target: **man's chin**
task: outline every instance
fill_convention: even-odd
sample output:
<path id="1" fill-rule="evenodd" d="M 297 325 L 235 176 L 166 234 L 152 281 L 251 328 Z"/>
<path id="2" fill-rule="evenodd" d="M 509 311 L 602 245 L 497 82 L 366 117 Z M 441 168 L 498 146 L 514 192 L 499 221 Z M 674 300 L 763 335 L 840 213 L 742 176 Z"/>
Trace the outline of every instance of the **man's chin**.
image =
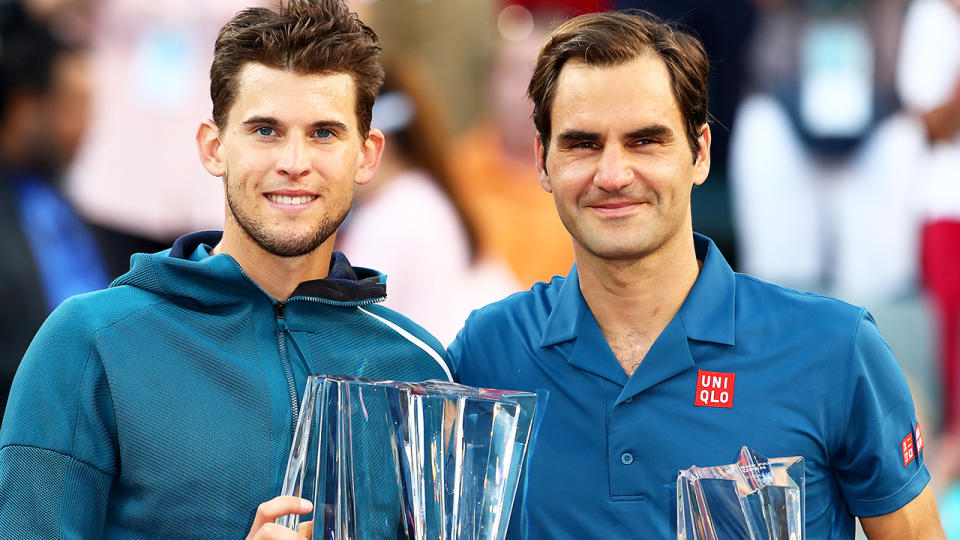
<path id="1" fill-rule="evenodd" d="M 238 215 L 233 211 L 233 205 L 228 205 L 231 212 L 232 221 L 238 226 L 247 245 L 254 244 L 263 251 L 277 257 L 288 258 L 302 257 L 311 254 L 333 237 L 346 214 L 333 220 L 325 219 L 307 225 L 301 221 L 294 223 L 273 223 L 269 225 L 258 219 L 250 219 L 244 215 Z"/>
<path id="2" fill-rule="evenodd" d="M 593 256 L 603 260 L 614 261 L 634 261 L 642 259 L 649 255 L 655 249 L 643 244 L 638 243 L 626 244 L 614 244 L 602 242 L 595 242 L 584 246 L 586 250 Z"/>
<path id="3" fill-rule="evenodd" d="M 312 234 L 305 233 L 298 236 L 292 236 L 288 234 L 262 235 L 248 235 L 261 249 L 274 256 L 285 258 L 294 258 L 306 256 L 312 253 L 326 242 L 332 234 L 325 231 L 313 231 Z"/>
<path id="4" fill-rule="evenodd" d="M 293 258 L 302 257 L 310 254 L 322 245 L 322 241 L 313 241 L 305 243 L 292 243 L 286 242 L 282 243 L 262 242 L 257 242 L 262 249 L 275 256 L 286 258 Z"/>

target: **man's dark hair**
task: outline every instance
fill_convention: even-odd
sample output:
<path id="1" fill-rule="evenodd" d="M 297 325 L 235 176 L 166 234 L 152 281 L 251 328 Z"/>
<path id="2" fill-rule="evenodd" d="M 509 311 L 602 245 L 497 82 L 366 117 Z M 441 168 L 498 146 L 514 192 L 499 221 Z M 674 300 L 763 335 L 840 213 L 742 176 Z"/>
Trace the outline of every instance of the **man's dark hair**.
<path id="1" fill-rule="evenodd" d="M 54 64 L 59 56 L 68 53 L 66 45 L 57 39 L 45 28 L 38 26 L 30 26 L 21 28 L 0 34 L 0 123 L 4 120 L 11 99 L 17 94 L 23 92 L 36 95 L 47 95 L 51 89 Z"/>
<path id="2" fill-rule="evenodd" d="M 546 149 L 551 135 L 550 113 L 560 72 L 568 59 L 575 58 L 592 66 L 609 67 L 623 64 L 646 54 L 653 54 L 663 60 L 671 77 L 672 90 L 684 121 L 687 138 L 695 160 L 699 145 L 700 128 L 708 119 L 707 103 L 708 99 L 707 82 L 709 65 L 706 53 L 700 41 L 691 35 L 679 30 L 648 12 L 631 10 L 620 12 L 591 13 L 579 16 L 560 25 L 552 34 L 539 53 L 534 72 L 528 88 L 528 95 L 534 104 L 533 121 Z"/>
<path id="3" fill-rule="evenodd" d="M 369 131 L 373 105 L 384 76 L 378 57 L 381 49 L 375 32 L 359 20 L 356 13 L 351 13 L 343 0 L 287 0 L 275 11 L 265 8 L 249 8 L 238 13 L 220 31 L 215 45 L 214 58 L 210 72 L 214 122 L 222 129 L 226 126 L 228 111 L 236 98 L 239 73 L 244 65 L 250 62 L 260 63 L 269 67 L 305 74 L 323 74 L 344 73 L 351 75 L 356 89 L 356 114 L 361 135 L 365 138 Z"/>

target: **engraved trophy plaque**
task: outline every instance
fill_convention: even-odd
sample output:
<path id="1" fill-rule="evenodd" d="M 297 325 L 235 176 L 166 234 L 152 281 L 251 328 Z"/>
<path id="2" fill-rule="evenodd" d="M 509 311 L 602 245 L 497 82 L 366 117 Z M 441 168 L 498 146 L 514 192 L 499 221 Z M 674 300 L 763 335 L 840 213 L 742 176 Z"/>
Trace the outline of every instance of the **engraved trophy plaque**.
<path id="1" fill-rule="evenodd" d="M 804 462 L 802 457 L 765 458 L 744 445 L 737 463 L 713 467 L 694 467 L 678 472 L 677 489 L 677 520 L 678 540 L 804 540 L 805 498 Z"/>
<path id="2" fill-rule="evenodd" d="M 317 540 L 403 539 L 469 540 L 476 539 L 500 540 L 505 537 L 537 405 L 537 394 L 475 388 L 442 381 L 407 383 L 350 378 L 312 376 L 307 381 L 281 494 L 302 497 L 314 503 L 314 510 L 304 516 L 290 515 L 280 518 L 277 523 L 306 533 Z"/>

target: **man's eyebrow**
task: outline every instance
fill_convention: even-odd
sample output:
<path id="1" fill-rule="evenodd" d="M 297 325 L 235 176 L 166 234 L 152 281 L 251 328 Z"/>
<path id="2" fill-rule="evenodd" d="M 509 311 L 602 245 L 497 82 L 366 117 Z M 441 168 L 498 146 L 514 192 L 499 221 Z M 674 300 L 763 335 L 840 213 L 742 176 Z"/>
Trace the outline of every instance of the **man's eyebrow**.
<path id="1" fill-rule="evenodd" d="M 310 125 L 310 130 L 315 131 L 319 129 L 327 129 L 333 131 L 343 132 L 347 130 L 347 126 L 343 122 L 332 120 L 321 120 Z M 278 126 L 282 124 L 279 120 L 273 117 L 265 116 L 253 116 L 242 122 L 243 126 Z"/>
<path id="2" fill-rule="evenodd" d="M 319 121 L 311 124 L 311 131 L 315 131 L 319 129 L 326 129 L 332 131 L 346 132 L 349 128 L 343 122 L 332 120 L 326 120 L 324 121 Z"/>
<path id="3" fill-rule="evenodd" d="M 567 130 L 557 135 L 557 143 L 563 145 L 573 144 L 579 142 L 596 140 L 601 137 L 598 133 L 576 130 Z"/>
<path id="4" fill-rule="evenodd" d="M 255 125 L 260 125 L 275 126 L 280 124 L 279 120 L 273 117 L 261 116 L 253 116 L 242 122 L 241 124 L 246 126 Z"/>
<path id="5" fill-rule="evenodd" d="M 654 138 L 659 137 L 664 138 L 673 136 L 673 130 L 667 126 L 662 124 L 655 124 L 653 125 L 644 127 L 630 132 L 626 134 L 626 139 L 631 139 Z"/>
<path id="6" fill-rule="evenodd" d="M 674 133 L 672 129 L 665 125 L 661 124 L 652 124 L 626 133 L 624 138 L 629 139 L 656 138 L 668 138 L 672 137 Z M 580 142 L 596 140 L 602 138 L 599 133 L 573 129 L 565 131 L 559 134 L 557 138 L 558 144 L 563 145 L 575 144 Z"/>

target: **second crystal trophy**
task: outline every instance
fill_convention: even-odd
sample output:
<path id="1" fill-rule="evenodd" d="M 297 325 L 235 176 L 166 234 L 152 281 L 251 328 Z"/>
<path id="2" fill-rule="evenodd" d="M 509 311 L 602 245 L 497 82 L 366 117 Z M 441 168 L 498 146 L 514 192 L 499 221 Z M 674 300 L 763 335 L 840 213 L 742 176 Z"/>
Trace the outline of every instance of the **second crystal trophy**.
<path id="1" fill-rule="evenodd" d="M 678 540 L 804 540 L 805 486 L 804 463 L 802 457 L 765 458 L 744 445 L 737 463 L 712 467 L 693 467 L 679 472 L 677 484 L 677 526 Z"/>
<path id="2" fill-rule="evenodd" d="M 317 376 L 308 379 L 281 494 L 302 497 L 314 503 L 314 511 L 303 516 L 291 515 L 281 518 L 277 523 L 303 531 L 312 530 L 311 538 L 319 540 L 353 540 L 390 538 L 447 540 L 504 539 L 537 406 L 537 394 L 474 388 L 446 382 L 407 383 Z"/>

